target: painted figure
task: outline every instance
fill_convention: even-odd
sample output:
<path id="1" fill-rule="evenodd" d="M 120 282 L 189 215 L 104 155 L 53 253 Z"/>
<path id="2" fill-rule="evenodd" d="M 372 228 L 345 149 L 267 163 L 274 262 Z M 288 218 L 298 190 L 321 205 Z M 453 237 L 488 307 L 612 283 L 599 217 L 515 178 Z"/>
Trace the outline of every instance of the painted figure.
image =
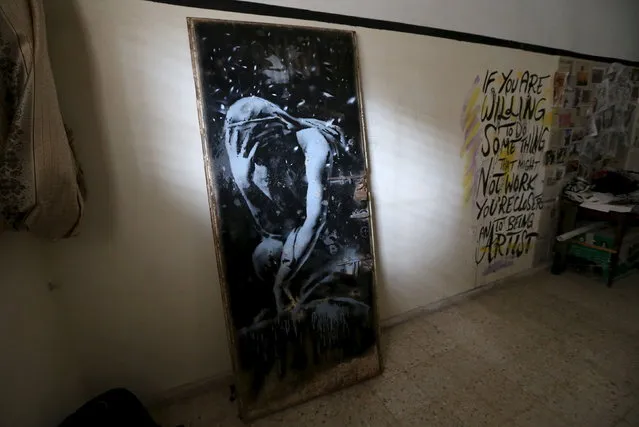
<path id="1" fill-rule="evenodd" d="M 291 292 L 290 283 L 306 262 L 325 228 L 329 198 L 327 189 L 335 164 L 347 149 L 342 131 L 339 127 L 315 119 L 295 118 L 273 103 L 261 98 L 252 96 L 240 99 L 229 107 L 224 126 L 225 149 L 228 155 L 233 178 L 240 191 L 262 237 L 262 241 L 253 252 L 253 266 L 258 277 L 266 282 L 273 282 L 273 292 L 278 313 L 294 310 L 300 300 Z"/>

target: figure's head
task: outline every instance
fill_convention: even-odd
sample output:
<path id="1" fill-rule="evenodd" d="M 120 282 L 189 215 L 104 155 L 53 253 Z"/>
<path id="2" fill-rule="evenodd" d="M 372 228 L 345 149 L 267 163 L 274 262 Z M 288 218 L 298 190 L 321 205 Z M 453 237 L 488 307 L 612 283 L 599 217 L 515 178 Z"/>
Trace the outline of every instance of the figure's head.
<path id="1" fill-rule="evenodd" d="M 234 155 L 239 154 L 243 149 L 247 149 L 247 142 L 258 140 L 264 143 L 271 139 L 280 139 L 283 135 L 294 131 L 300 127 L 299 122 L 274 103 L 258 97 L 250 96 L 237 101 L 229 107 L 225 120 L 225 138 L 227 150 Z"/>
<path id="2" fill-rule="evenodd" d="M 266 237 L 255 249 L 252 258 L 254 269 L 257 276 L 264 281 L 269 281 L 274 277 L 278 270 L 280 263 L 283 247 L 283 243 L 279 240 Z"/>

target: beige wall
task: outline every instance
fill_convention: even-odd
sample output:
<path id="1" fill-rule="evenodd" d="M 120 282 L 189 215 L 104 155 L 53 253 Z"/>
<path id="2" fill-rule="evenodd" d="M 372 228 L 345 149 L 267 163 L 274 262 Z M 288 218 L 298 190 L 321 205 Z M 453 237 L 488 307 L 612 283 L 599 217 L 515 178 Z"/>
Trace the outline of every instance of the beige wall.
<path id="1" fill-rule="evenodd" d="M 65 308 L 90 392 L 96 392 L 113 385 L 126 385 L 146 398 L 178 385 L 229 372 L 230 366 L 210 222 L 186 23 L 186 16 L 262 21 L 266 18 L 183 8 L 129 0 L 48 0 L 47 5 L 50 48 L 63 114 L 75 133 L 78 152 L 84 166 L 90 193 L 81 237 L 58 245 L 52 254 Z M 377 233 L 379 289 L 382 318 L 387 318 L 470 289 L 475 283 L 470 211 L 462 202 L 463 159 L 459 155 L 463 137 L 459 123 L 463 101 L 476 75 L 484 72 L 487 67 L 528 69 L 550 74 L 558 59 L 518 51 L 382 31 L 358 29 Z"/>
<path id="2" fill-rule="evenodd" d="M 56 425 L 82 401 L 82 387 L 79 370 L 73 359 L 61 320 L 56 291 L 52 292 L 47 287 L 48 280 L 46 264 L 42 256 L 43 244 L 24 234 L 5 233 L 0 236 L 0 270 L 2 276 L 0 286 L 0 426 L 36 427 Z"/>
<path id="3" fill-rule="evenodd" d="M 639 14 L 639 3 L 635 0 L 616 0 L 612 2 L 597 0 L 536 0 L 532 1 L 492 0 L 471 1 L 467 0 L 348 0 L 252 0 L 258 3 L 308 9 L 316 11 L 364 17 L 446 29 L 562 49 L 586 54 L 621 58 L 629 60 L 639 60 L 639 45 L 636 27 Z"/>

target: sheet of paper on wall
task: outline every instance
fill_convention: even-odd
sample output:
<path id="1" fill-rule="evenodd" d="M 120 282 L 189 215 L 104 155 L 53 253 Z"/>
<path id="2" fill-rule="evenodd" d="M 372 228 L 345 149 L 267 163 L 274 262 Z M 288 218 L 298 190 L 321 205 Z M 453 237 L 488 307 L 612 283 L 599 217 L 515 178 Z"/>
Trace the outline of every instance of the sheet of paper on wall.
<path id="1" fill-rule="evenodd" d="M 605 72 L 605 67 L 593 67 L 591 70 L 591 83 L 595 85 L 599 84 L 603 81 Z"/>
<path id="2" fill-rule="evenodd" d="M 559 148 L 564 145 L 563 144 L 564 132 L 560 129 L 553 129 L 551 132 L 549 146 L 551 148 Z"/>
<path id="3" fill-rule="evenodd" d="M 608 107 L 609 103 L 609 96 L 608 96 L 610 81 L 604 80 L 596 87 L 595 94 L 595 98 L 594 111 L 595 113 L 604 109 Z"/>
<path id="4" fill-rule="evenodd" d="M 569 128 L 574 126 L 575 109 L 566 109 L 562 108 L 557 110 L 553 118 L 553 127 L 562 129 L 565 128 Z"/>
<path id="5" fill-rule="evenodd" d="M 575 89 L 568 87 L 564 89 L 563 93 L 563 97 L 562 101 L 560 105 L 563 108 L 571 108 L 576 107 L 577 104 L 576 99 L 576 93 Z"/>
<path id="6" fill-rule="evenodd" d="M 578 144 L 582 142 L 586 138 L 587 134 L 587 130 L 584 127 L 574 128 L 571 134 L 571 139 L 570 143 L 573 144 Z"/>
<path id="7" fill-rule="evenodd" d="M 634 171 L 635 172 L 639 172 L 639 148 L 632 148 L 628 151 L 627 155 L 627 159 L 625 167 L 626 170 Z"/>
<path id="8" fill-rule="evenodd" d="M 626 109 L 624 120 L 624 130 L 630 134 L 632 134 L 637 115 L 637 103 L 628 103 Z"/>
<path id="9" fill-rule="evenodd" d="M 568 151 L 566 147 L 560 147 L 556 152 L 556 163 L 559 164 L 564 163 L 566 160 Z"/>
<path id="10" fill-rule="evenodd" d="M 592 118 L 587 120 L 586 130 L 587 134 L 587 136 L 596 136 L 598 132 L 595 119 L 593 118 Z"/>
<path id="11" fill-rule="evenodd" d="M 554 76 L 553 85 L 553 105 L 558 106 L 563 104 L 565 88 L 566 88 L 568 82 L 569 72 L 557 71 Z"/>
<path id="12" fill-rule="evenodd" d="M 558 72 L 569 73 L 572 71 L 573 62 L 572 60 L 568 58 L 562 57 L 559 62 L 558 68 Z"/>
<path id="13" fill-rule="evenodd" d="M 579 157 L 571 159 L 567 162 L 566 163 L 566 179 L 570 181 L 573 177 L 573 175 L 576 175 L 579 169 L 580 161 L 580 157 Z"/>

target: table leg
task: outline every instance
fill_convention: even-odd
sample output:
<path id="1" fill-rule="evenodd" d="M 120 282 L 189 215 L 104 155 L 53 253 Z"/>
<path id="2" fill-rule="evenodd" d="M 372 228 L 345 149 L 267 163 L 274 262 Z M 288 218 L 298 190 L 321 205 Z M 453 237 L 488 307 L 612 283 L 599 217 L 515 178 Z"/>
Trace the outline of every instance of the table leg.
<path id="1" fill-rule="evenodd" d="M 557 235 L 576 229 L 576 221 L 578 209 L 576 205 L 573 203 L 562 201 L 560 203 L 560 216 L 557 225 Z M 554 241 L 554 254 L 551 269 L 551 274 L 560 274 L 567 269 L 567 256 L 570 243 L 569 241 L 563 242 Z"/>
<path id="2" fill-rule="evenodd" d="M 623 239 L 627 228 L 627 216 L 623 214 L 618 214 L 617 216 L 615 236 L 615 252 L 612 254 L 609 266 L 609 274 L 607 282 L 607 286 L 610 287 L 612 286 L 613 279 L 615 275 L 619 260 L 621 248 L 623 243 Z"/>

